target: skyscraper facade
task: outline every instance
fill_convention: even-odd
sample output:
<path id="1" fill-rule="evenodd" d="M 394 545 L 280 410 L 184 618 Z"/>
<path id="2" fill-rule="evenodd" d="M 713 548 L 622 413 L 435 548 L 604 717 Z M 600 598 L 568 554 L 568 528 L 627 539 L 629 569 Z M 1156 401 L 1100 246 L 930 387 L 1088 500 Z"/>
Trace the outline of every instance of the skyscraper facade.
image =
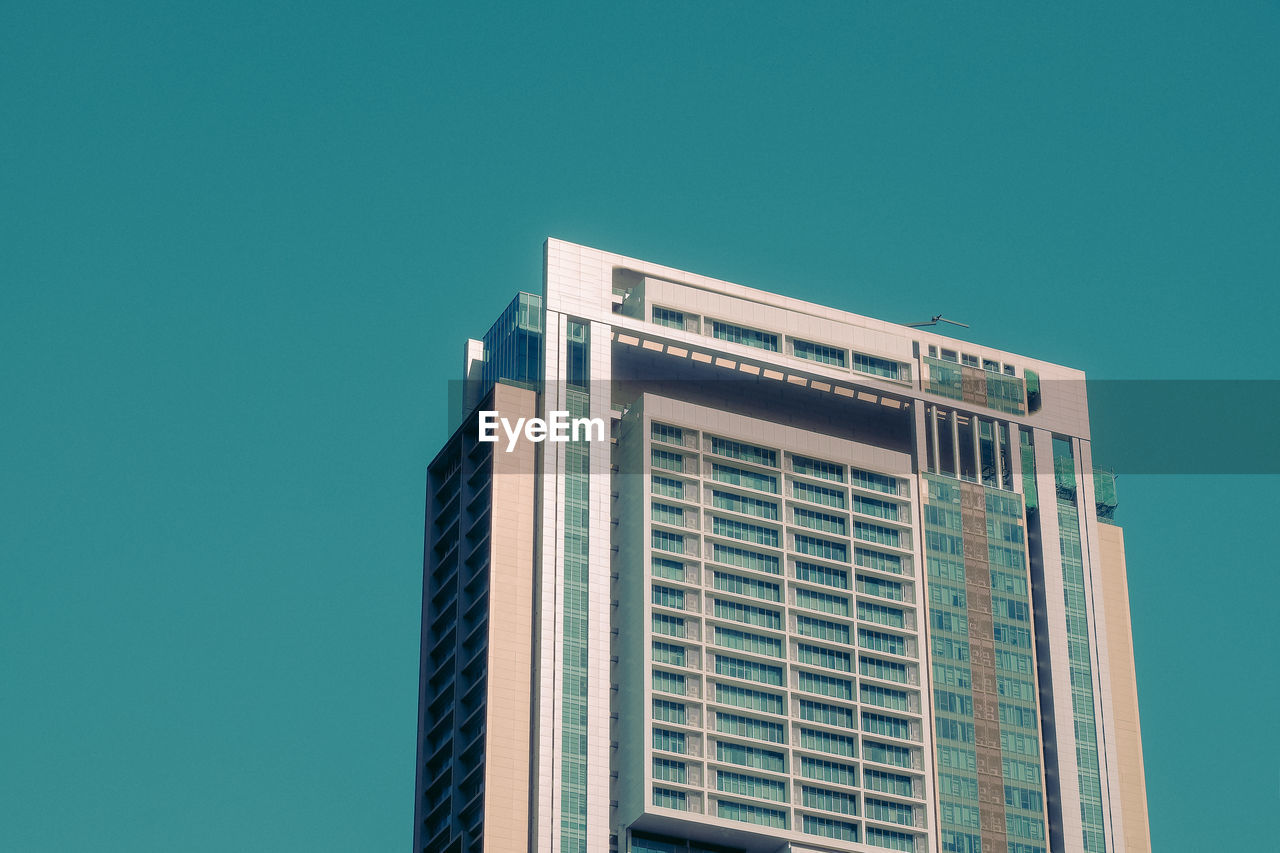
<path id="1" fill-rule="evenodd" d="M 542 294 L 521 293 L 482 339 L 467 341 L 454 432 L 428 469 L 414 851 L 805 853 L 885 850 L 956 853 L 1102 853 L 1150 850 L 1122 533 L 1114 523 L 1114 477 L 1093 468 L 1084 378 L 1077 370 L 552 239 L 547 241 Z M 558 435 L 546 426 L 556 413 L 604 428 Z M 484 429 L 498 415 L 506 432 Z"/>

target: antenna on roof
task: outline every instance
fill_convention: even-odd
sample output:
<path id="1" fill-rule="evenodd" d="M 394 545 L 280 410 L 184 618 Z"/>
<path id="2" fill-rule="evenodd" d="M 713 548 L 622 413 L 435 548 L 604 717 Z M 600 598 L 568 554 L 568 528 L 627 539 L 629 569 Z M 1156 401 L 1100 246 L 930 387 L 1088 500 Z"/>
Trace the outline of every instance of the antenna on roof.
<path id="1" fill-rule="evenodd" d="M 930 321 L 910 324 L 906 324 L 907 327 L 918 328 L 920 327 L 935 326 L 940 322 L 947 323 L 966 328 L 970 325 L 947 319 L 940 314 L 932 317 Z"/>

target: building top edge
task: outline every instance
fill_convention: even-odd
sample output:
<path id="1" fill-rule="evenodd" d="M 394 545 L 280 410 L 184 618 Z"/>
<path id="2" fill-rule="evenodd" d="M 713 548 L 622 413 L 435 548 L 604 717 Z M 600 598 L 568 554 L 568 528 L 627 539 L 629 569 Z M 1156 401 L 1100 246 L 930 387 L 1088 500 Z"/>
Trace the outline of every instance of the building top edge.
<path id="1" fill-rule="evenodd" d="M 605 263 L 645 276 L 823 320 L 846 324 L 870 331 L 899 336 L 927 347 L 931 344 L 939 348 L 980 351 L 984 356 L 1016 360 L 1045 374 L 1045 378 L 1076 380 L 1085 380 L 1085 373 L 1080 369 L 1041 359 L 872 317 L 845 310 L 723 280 L 575 243 L 555 237 L 547 237 L 546 252 L 548 266 L 576 255 L 578 261 Z M 553 289 L 556 277 L 547 272 L 547 308 L 554 311 L 557 303 Z M 611 289 L 610 281 L 600 281 L 602 289 Z"/>

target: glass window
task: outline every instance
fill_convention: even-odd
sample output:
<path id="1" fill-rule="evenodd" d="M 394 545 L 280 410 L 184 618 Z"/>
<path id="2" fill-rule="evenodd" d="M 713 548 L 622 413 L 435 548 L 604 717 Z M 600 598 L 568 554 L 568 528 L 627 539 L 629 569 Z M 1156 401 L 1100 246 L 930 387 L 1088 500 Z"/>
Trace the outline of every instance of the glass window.
<path id="1" fill-rule="evenodd" d="M 660 441 L 681 446 L 684 442 L 684 434 L 681 428 L 657 422 L 651 422 L 651 438 L 655 441 Z"/>
<path id="2" fill-rule="evenodd" d="M 863 786 L 870 790 L 908 797 L 914 796 L 912 780 L 907 776 L 869 768 L 863 770 Z M 975 790 L 974 799 L 978 796 Z"/>
<path id="3" fill-rule="evenodd" d="M 862 714 L 862 727 L 864 731 L 873 734 L 903 739 L 912 739 L 909 721 L 865 711 Z"/>
<path id="4" fill-rule="evenodd" d="M 842 349 L 793 338 L 792 344 L 794 356 L 800 358 L 820 363 L 842 367 L 846 367 L 846 351 Z"/>
<path id="5" fill-rule="evenodd" d="M 855 512 L 895 521 L 899 520 L 899 504 L 875 499 L 855 494 L 853 498 Z"/>
<path id="6" fill-rule="evenodd" d="M 807 555 L 839 562 L 848 562 L 848 546 L 843 543 L 835 542 L 816 537 L 799 534 L 793 534 L 794 540 L 794 550 Z"/>
<path id="7" fill-rule="evenodd" d="M 586 390 L 588 386 L 589 365 L 588 352 L 589 337 L 587 327 L 584 323 L 570 320 L 567 324 L 566 365 L 566 384 L 574 389 Z"/>
<path id="8" fill-rule="evenodd" d="M 652 616 L 652 633 L 682 638 L 686 636 L 686 626 L 683 618 L 655 612 Z"/>
<path id="9" fill-rule="evenodd" d="M 681 754 L 685 754 L 687 750 L 685 733 L 656 727 L 652 728 L 653 746 L 654 750 L 661 750 Z"/>
<path id="10" fill-rule="evenodd" d="M 778 352 L 778 335 L 719 321 L 712 321 L 714 338 L 774 352 Z"/>
<path id="11" fill-rule="evenodd" d="M 723 733 L 775 743 L 786 743 L 785 728 L 782 724 L 759 720 L 723 712 L 716 712 L 716 731 Z M 730 760 L 722 758 L 719 760 Z"/>
<path id="12" fill-rule="evenodd" d="M 841 596 L 831 595 L 804 589 L 796 589 L 796 606 L 807 608 L 842 616 L 849 616 L 849 600 Z"/>
<path id="13" fill-rule="evenodd" d="M 716 774 L 717 778 L 717 789 L 727 793 L 764 799 L 780 802 L 787 802 L 786 785 L 781 781 L 756 777 L 750 775 L 719 770 Z"/>
<path id="14" fill-rule="evenodd" d="M 713 543 L 712 550 L 712 559 L 716 562 L 773 574 L 780 574 L 780 567 L 779 558 L 775 556 L 723 545 L 719 543 Z"/>
<path id="15" fill-rule="evenodd" d="M 718 761 L 779 773 L 786 772 L 785 756 L 782 752 L 761 748 L 717 741 L 716 746 L 716 757 Z"/>
<path id="16" fill-rule="evenodd" d="M 717 618 L 728 619 L 775 630 L 781 630 L 782 626 L 781 614 L 774 610 L 752 606 L 724 600 L 717 598 L 714 602 L 714 613 Z"/>
<path id="17" fill-rule="evenodd" d="M 713 489 L 713 506 L 717 508 L 754 516 L 770 520 L 778 520 L 778 506 L 772 502 L 738 495 Z"/>
<path id="18" fill-rule="evenodd" d="M 854 519 L 854 537 L 864 540 L 894 547 L 900 547 L 900 532 L 896 529 L 885 527 Z"/>
<path id="19" fill-rule="evenodd" d="M 844 466 L 839 464 L 797 455 L 792 455 L 792 468 L 794 472 L 801 475 L 844 483 Z"/>
<path id="20" fill-rule="evenodd" d="M 685 581 L 685 571 L 683 563 L 673 560 L 653 556 L 651 566 L 653 577 L 660 577 L 680 581 Z"/>
<path id="21" fill-rule="evenodd" d="M 849 645 L 851 633 L 849 626 L 837 623 L 797 614 L 797 633 L 801 635 Z"/>
<path id="22" fill-rule="evenodd" d="M 900 655 L 906 655 L 906 642 L 904 637 L 860 628 L 858 632 L 858 643 L 860 647 L 876 651 Z"/>
<path id="23" fill-rule="evenodd" d="M 684 499 L 684 484 L 679 480 L 654 474 L 652 474 L 652 493 L 668 497 L 680 499 Z"/>
<path id="24" fill-rule="evenodd" d="M 682 507 L 670 505 L 654 501 L 651 505 L 651 518 L 653 522 L 681 527 L 684 523 L 684 511 Z"/>
<path id="25" fill-rule="evenodd" d="M 652 658 L 655 663 L 661 663 L 678 666 L 686 666 L 686 650 L 683 646 L 654 641 L 652 645 Z"/>
<path id="26" fill-rule="evenodd" d="M 870 621 L 891 627 L 905 628 L 905 617 L 903 611 L 892 607 L 860 601 L 857 605 L 857 614 L 859 619 Z"/>
<path id="27" fill-rule="evenodd" d="M 852 659 L 850 654 L 808 644 L 800 643 L 797 648 L 798 659 L 800 663 L 847 672 L 852 671 Z"/>
<path id="28" fill-rule="evenodd" d="M 807 778 L 853 787 L 858 786 L 858 772 L 855 766 L 841 763 L 807 757 L 801 757 L 801 775 Z"/>
<path id="29" fill-rule="evenodd" d="M 897 690 L 863 682 L 860 686 L 860 698 L 862 703 L 895 710 L 906 711 L 910 710 L 909 694 L 905 691 Z"/>
<path id="30" fill-rule="evenodd" d="M 906 851 L 906 853 L 914 853 L 915 849 L 914 836 L 869 825 L 866 829 L 866 842 L 871 845 L 897 851 Z"/>
<path id="31" fill-rule="evenodd" d="M 679 695 L 686 695 L 686 679 L 684 675 L 658 670 L 653 670 L 652 675 L 652 689 Z"/>
<path id="32" fill-rule="evenodd" d="M 896 574 L 903 574 L 902 557 L 884 553 L 860 546 L 856 546 L 855 551 L 855 563 L 859 566 Z"/>
<path id="33" fill-rule="evenodd" d="M 859 353 L 853 352 L 853 368 L 859 372 L 894 379 L 899 379 L 899 362 L 879 358 Z"/>
<path id="34" fill-rule="evenodd" d="M 754 681 L 772 686 L 782 686 L 783 679 L 782 668 L 761 663 L 719 655 L 715 655 L 715 672 L 720 675 Z"/>
<path id="35" fill-rule="evenodd" d="M 652 699 L 652 715 L 655 720 L 683 725 L 686 724 L 686 709 L 683 703 L 660 699 Z"/>
<path id="36" fill-rule="evenodd" d="M 778 547 L 779 537 L 777 530 L 740 521 L 713 516 L 713 534 L 715 535 L 747 541 L 769 547 Z"/>
<path id="37" fill-rule="evenodd" d="M 653 322 L 660 325 L 681 330 L 685 330 L 685 316 L 683 312 L 661 307 L 655 305 L 652 309 Z"/>
<path id="38" fill-rule="evenodd" d="M 842 509 L 846 506 L 844 490 L 838 490 L 797 481 L 792 481 L 792 491 L 795 498 L 826 506 Z"/>
<path id="39" fill-rule="evenodd" d="M 798 675 L 798 689 L 805 692 L 820 694 L 834 698 L 848 700 L 853 699 L 853 690 L 852 681 L 846 679 L 800 671 Z"/>
<path id="40" fill-rule="evenodd" d="M 908 826 L 914 826 L 913 808 L 908 805 L 885 801 L 868 797 L 865 799 L 866 817 L 873 819 Z"/>
<path id="41" fill-rule="evenodd" d="M 782 643 L 779 639 L 716 626 L 714 630 L 714 643 L 719 646 L 747 652 L 775 657 L 782 657 Z"/>
<path id="42" fill-rule="evenodd" d="M 913 768 L 913 757 L 911 748 L 892 745 L 864 739 L 863 744 L 863 759 L 890 765 L 907 768 Z"/>
<path id="43" fill-rule="evenodd" d="M 684 541 L 684 535 L 673 533 L 668 531 L 655 529 L 651 531 L 651 540 L 652 548 L 678 554 L 685 554 Z"/>
<path id="44" fill-rule="evenodd" d="M 774 450 L 718 437 L 711 437 L 710 442 L 711 453 L 767 467 L 777 467 L 777 454 Z"/>
<path id="45" fill-rule="evenodd" d="M 787 828 L 786 811 L 772 809 L 741 803 L 722 800 L 717 800 L 717 817 L 735 820 L 777 828 Z"/>
<path id="46" fill-rule="evenodd" d="M 904 601 L 903 584 L 895 582 L 858 574 L 856 578 L 856 587 L 858 592 L 870 595 L 874 595 L 899 601 Z"/>
<path id="47" fill-rule="evenodd" d="M 793 523 L 812 529 L 843 536 L 848 535 L 847 523 L 844 517 L 810 510 L 799 507 L 793 507 Z"/>
<path id="48" fill-rule="evenodd" d="M 685 792 L 668 789 L 660 787 L 654 787 L 653 792 L 653 805 L 666 808 L 682 810 L 687 810 L 687 796 Z"/>
<path id="49" fill-rule="evenodd" d="M 800 717 L 803 720 L 850 729 L 855 728 L 854 719 L 854 713 L 852 709 L 804 699 L 799 699 Z"/>
<path id="50" fill-rule="evenodd" d="M 683 454 L 652 448 L 651 451 L 651 459 L 652 467 L 667 470 L 679 472 L 683 471 Z"/>
<path id="51" fill-rule="evenodd" d="M 719 703 L 761 712 L 779 715 L 784 714 L 784 701 L 782 697 L 776 694 L 729 685 L 716 683 L 715 700 Z"/>
<path id="52" fill-rule="evenodd" d="M 682 761 L 655 757 L 652 761 L 654 779 L 679 783 L 683 784 L 687 783 L 687 765 Z"/>
<path id="53" fill-rule="evenodd" d="M 713 463 L 712 468 L 712 479 L 721 482 L 741 487 L 774 494 L 778 493 L 778 477 L 725 465 Z"/>
<path id="54" fill-rule="evenodd" d="M 857 747 L 856 738 L 811 729 L 804 728 L 800 730 L 802 748 L 848 757 L 857 757 Z"/>
<path id="55" fill-rule="evenodd" d="M 796 560 L 794 563 L 795 577 L 799 580 L 816 583 L 841 589 L 849 589 L 848 572 L 838 568 Z"/>
<path id="56" fill-rule="evenodd" d="M 862 675 L 900 683 L 908 683 L 908 667 L 904 664 L 859 656 L 859 671 Z"/>
<path id="57" fill-rule="evenodd" d="M 713 573 L 713 584 L 716 589 L 737 594 L 750 596 L 764 600 L 777 602 L 781 600 L 780 584 L 724 573 L 717 571 Z"/>
<path id="58" fill-rule="evenodd" d="M 886 494 L 897 494 L 897 477 L 884 474 L 875 474 L 870 471 L 861 471 L 855 468 L 849 470 L 849 478 L 851 483 L 862 489 L 868 489 L 873 492 L 882 492 Z"/>
<path id="59" fill-rule="evenodd" d="M 859 840 L 859 830 L 857 825 L 843 821 L 818 817 L 811 815 L 803 815 L 803 831 L 808 834 L 842 840 L 855 842 Z M 856 798 L 850 795 L 804 787 L 804 805 L 808 807 L 849 814 L 856 814 Z"/>

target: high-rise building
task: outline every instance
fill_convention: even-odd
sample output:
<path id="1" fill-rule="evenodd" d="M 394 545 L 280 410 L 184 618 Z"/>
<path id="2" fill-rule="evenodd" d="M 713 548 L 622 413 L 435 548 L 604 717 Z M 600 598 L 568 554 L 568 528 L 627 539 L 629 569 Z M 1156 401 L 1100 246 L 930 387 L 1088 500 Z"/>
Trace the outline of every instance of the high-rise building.
<path id="1" fill-rule="evenodd" d="M 1113 522 L 1114 478 L 1093 468 L 1083 373 L 1077 370 L 556 240 L 547 241 L 542 295 L 520 294 L 484 338 L 467 342 L 456 430 L 428 469 L 415 851 L 535 851 L 539 853 L 825 853 L 882 850 L 955 853 L 1104 853 L 1150 851 L 1122 535 Z M 520 418 L 552 422 L 513 435 Z M 574 428 L 556 434 L 555 412 Z"/>

